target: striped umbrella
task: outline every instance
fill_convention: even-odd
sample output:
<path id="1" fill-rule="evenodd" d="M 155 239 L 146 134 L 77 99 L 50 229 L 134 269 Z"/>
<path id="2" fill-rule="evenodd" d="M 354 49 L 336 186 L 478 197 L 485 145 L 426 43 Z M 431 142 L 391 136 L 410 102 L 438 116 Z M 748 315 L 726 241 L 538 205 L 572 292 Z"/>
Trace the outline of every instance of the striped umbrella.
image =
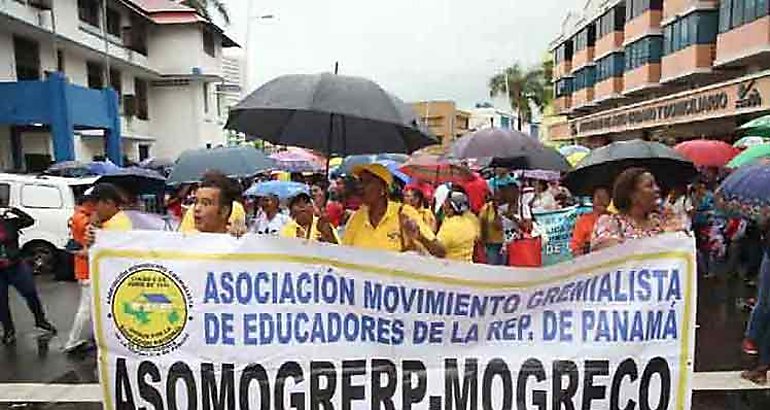
<path id="1" fill-rule="evenodd" d="M 405 163 L 400 168 L 402 172 L 414 179 L 428 182 L 434 185 L 450 182 L 453 183 L 461 183 L 472 180 L 474 177 L 472 171 L 467 167 L 458 162 L 449 160 L 436 155 L 430 155 L 426 154 L 411 158 Z"/>

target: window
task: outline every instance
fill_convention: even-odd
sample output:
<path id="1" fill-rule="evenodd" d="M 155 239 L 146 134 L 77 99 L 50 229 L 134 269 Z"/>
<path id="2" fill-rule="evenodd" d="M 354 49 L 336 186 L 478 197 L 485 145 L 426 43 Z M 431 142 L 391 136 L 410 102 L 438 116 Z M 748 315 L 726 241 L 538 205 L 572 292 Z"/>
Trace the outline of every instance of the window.
<path id="1" fill-rule="evenodd" d="M 16 72 L 17 80 L 39 80 L 41 76 L 39 48 L 38 43 L 32 40 L 21 37 L 14 36 L 13 39 L 15 63 L 16 63 Z"/>
<path id="2" fill-rule="evenodd" d="M 150 157 L 149 153 L 150 149 L 150 145 L 141 144 L 139 145 L 138 146 L 138 152 L 139 158 L 138 158 L 140 162 Z"/>
<path id="3" fill-rule="evenodd" d="M 574 91 L 578 91 L 585 88 L 589 88 L 594 86 L 596 78 L 596 71 L 594 66 L 588 66 L 582 68 L 575 72 L 574 87 Z"/>
<path id="4" fill-rule="evenodd" d="M 588 47 L 593 47 L 595 43 L 595 24 L 592 23 L 579 31 L 575 38 L 575 53 Z"/>
<path id="5" fill-rule="evenodd" d="M 610 54 L 596 61 L 596 82 L 600 82 L 613 77 L 622 77 L 624 69 L 624 53 L 620 52 Z"/>
<path id="6" fill-rule="evenodd" d="M 649 10 L 662 10 L 662 0 L 626 0 L 626 17 L 629 21 L 641 15 Z"/>
<path id="7" fill-rule="evenodd" d="M 203 95 L 203 99 L 204 113 L 208 113 L 209 111 L 209 96 L 208 83 L 203 83 L 202 85 Z"/>
<path id="8" fill-rule="evenodd" d="M 121 37 L 121 17 L 120 13 L 116 10 L 111 8 L 106 9 L 107 32 L 110 34 L 117 37 Z"/>
<path id="9" fill-rule="evenodd" d="M 100 89 L 104 87 L 104 71 L 103 66 L 99 63 L 91 61 L 86 62 L 87 74 L 87 87 L 95 89 Z"/>
<path id="10" fill-rule="evenodd" d="M 147 56 L 146 24 L 136 16 L 131 19 L 131 25 L 128 31 L 127 37 L 125 40 L 127 48 L 128 48 L 141 54 Z"/>
<path id="11" fill-rule="evenodd" d="M 80 20 L 93 26 L 99 27 L 100 4 L 100 0 L 78 0 L 78 16 Z"/>
<path id="12" fill-rule="evenodd" d="M 572 59 L 573 52 L 572 41 L 568 40 L 563 43 L 556 48 L 554 58 L 556 65 L 564 61 L 568 61 Z"/>
<path id="13" fill-rule="evenodd" d="M 722 0 L 720 3 L 719 15 L 718 19 L 720 32 L 725 32 L 768 15 L 768 0 Z"/>
<path id="14" fill-rule="evenodd" d="M 573 90 L 573 78 L 569 77 L 567 78 L 563 78 L 556 81 L 554 87 L 556 97 L 562 97 L 567 96 L 572 94 Z"/>
<path id="15" fill-rule="evenodd" d="M 110 85 L 116 92 L 118 94 L 119 104 L 122 104 L 122 72 L 116 69 L 112 68 L 110 70 Z"/>
<path id="16" fill-rule="evenodd" d="M 148 87 L 147 82 L 136 77 L 134 86 L 135 90 L 136 106 L 136 114 L 137 118 L 144 120 L 149 120 L 148 109 Z"/>
<path id="17" fill-rule="evenodd" d="M 597 38 L 601 38 L 615 31 L 623 31 L 625 22 L 625 8 L 616 6 L 605 13 L 600 17 L 597 24 L 598 30 Z"/>
<path id="18" fill-rule="evenodd" d="M 22 206 L 30 208 L 58 209 L 62 207 L 62 199 L 61 194 L 58 188 L 52 186 L 27 184 L 22 187 L 21 194 L 21 200 Z"/>
<path id="19" fill-rule="evenodd" d="M 663 49 L 663 36 L 651 36 L 645 37 L 632 43 L 627 45 L 625 49 L 625 71 L 631 71 L 644 65 L 656 63 L 660 63 Z"/>
<path id="20" fill-rule="evenodd" d="M 10 185 L 6 183 L 0 183 L 0 207 L 6 207 L 10 206 Z"/>
<path id="21" fill-rule="evenodd" d="M 665 55 L 671 54 L 695 44 L 712 44 L 716 42 L 717 29 L 718 23 L 718 15 L 717 11 L 707 10 L 700 10 L 680 18 L 664 27 L 663 53 Z"/>
<path id="22" fill-rule="evenodd" d="M 216 52 L 214 34 L 210 29 L 204 28 L 203 31 L 203 45 L 205 53 L 212 57 L 216 57 Z"/>

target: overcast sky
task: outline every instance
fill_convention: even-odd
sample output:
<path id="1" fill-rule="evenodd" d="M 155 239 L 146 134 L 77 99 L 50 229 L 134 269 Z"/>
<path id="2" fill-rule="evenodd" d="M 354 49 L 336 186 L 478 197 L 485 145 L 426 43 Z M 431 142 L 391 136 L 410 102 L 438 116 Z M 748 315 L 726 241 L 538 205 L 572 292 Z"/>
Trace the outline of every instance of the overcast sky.
<path id="1" fill-rule="evenodd" d="M 333 70 L 334 62 L 339 61 L 341 74 L 364 76 L 377 82 L 406 101 L 433 99 L 453 99 L 462 107 L 470 107 L 477 102 L 488 100 L 487 79 L 497 70 L 516 61 L 529 65 L 538 64 L 552 39 L 557 35 L 563 18 L 569 10 L 583 4 L 585 0 L 269 0 L 225 0 L 230 10 L 232 23 L 226 30 L 250 53 L 249 68 L 251 84 L 255 87 L 276 76 L 291 73 L 314 73 Z M 270 20 L 259 20 L 254 17 L 268 14 L 275 16 Z M 247 20 L 251 26 L 250 40 L 246 46 Z"/>

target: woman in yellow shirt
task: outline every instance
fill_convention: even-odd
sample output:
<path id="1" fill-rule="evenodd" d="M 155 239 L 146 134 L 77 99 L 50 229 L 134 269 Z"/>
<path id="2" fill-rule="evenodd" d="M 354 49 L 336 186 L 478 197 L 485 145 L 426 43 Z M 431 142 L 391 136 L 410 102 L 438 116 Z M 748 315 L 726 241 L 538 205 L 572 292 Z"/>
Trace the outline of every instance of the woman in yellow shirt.
<path id="1" fill-rule="evenodd" d="M 474 215 L 469 211 L 469 201 L 467 195 L 461 192 L 454 191 L 449 194 L 442 207 L 445 217 L 438 232 L 437 237 L 446 250 L 446 258 L 456 260 L 469 262 L 473 261 L 474 246 L 480 235 L 478 222 Z"/>
<path id="2" fill-rule="evenodd" d="M 280 237 L 301 238 L 311 241 L 332 243 L 336 244 L 340 242 L 336 232 L 325 215 L 317 218 L 314 214 L 314 207 L 310 196 L 305 193 L 300 193 L 292 198 L 289 203 L 289 208 L 291 216 L 291 220 L 283 226 L 280 232 Z"/>
<path id="3" fill-rule="evenodd" d="M 404 191 L 404 203 L 413 207 L 419 214 L 426 225 L 434 232 L 436 231 L 436 219 L 430 207 L 426 206 L 426 199 L 423 192 L 418 187 L 407 187 Z"/>

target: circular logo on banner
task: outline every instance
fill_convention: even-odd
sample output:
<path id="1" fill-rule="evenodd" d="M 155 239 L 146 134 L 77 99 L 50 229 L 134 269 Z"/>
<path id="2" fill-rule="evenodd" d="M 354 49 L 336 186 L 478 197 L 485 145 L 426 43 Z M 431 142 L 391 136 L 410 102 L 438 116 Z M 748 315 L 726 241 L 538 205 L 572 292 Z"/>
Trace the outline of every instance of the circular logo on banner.
<path id="1" fill-rule="evenodd" d="M 192 308 L 190 292 L 174 273 L 162 266 L 151 264 L 143 264 L 132 267 L 121 273 L 110 289 L 108 300 L 110 304 L 111 316 L 117 330 L 116 334 L 123 345 L 132 351 L 144 355 L 162 355 L 178 348 L 188 337 L 185 328 L 189 319 L 188 312 Z"/>

